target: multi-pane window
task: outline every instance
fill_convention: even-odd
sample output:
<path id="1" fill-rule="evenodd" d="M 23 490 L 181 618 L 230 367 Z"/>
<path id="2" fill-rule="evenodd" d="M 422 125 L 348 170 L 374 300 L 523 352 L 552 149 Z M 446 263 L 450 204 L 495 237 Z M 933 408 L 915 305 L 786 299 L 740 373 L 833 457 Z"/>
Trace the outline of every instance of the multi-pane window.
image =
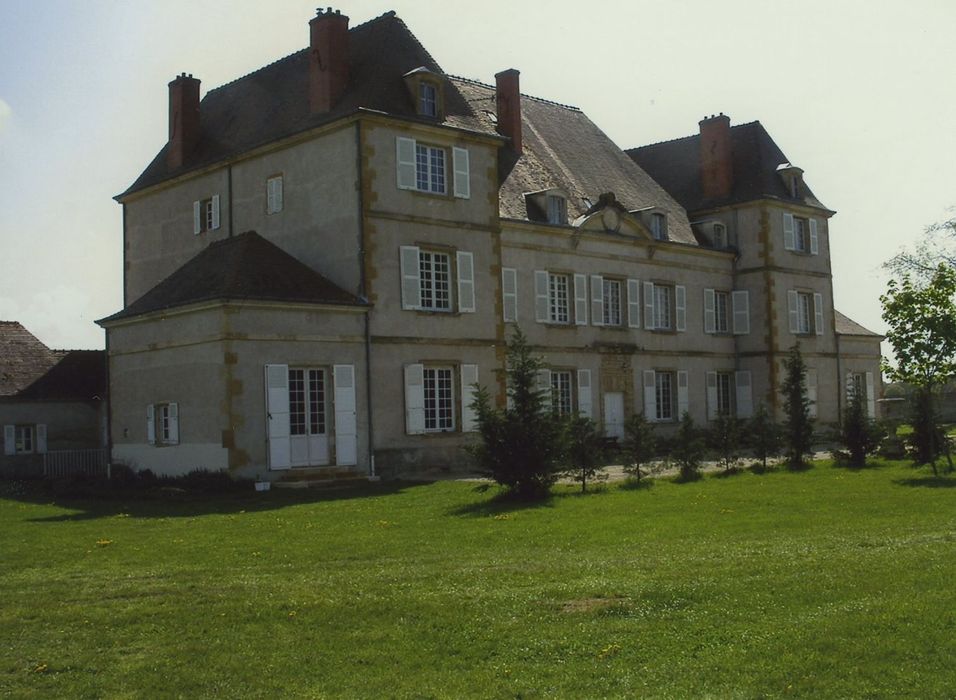
<path id="1" fill-rule="evenodd" d="M 35 452 L 35 434 L 33 425 L 17 425 L 15 428 L 15 454 L 29 454 Z"/>
<path id="2" fill-rule="evenodd" d="M 802 292 L 798 292 L 796 296 L 797 302 L 797 325 L 796 329 L 798 334 L 810 334 L 813 330 L 812 320 L 813 310 L 813 302 L 811 294 Z"/>
<path id="3" fill-rule="evenodd" d="M 809 235 L 809 227 L 807 218 L 793 217 L 794 233 L 794 249 L 799 252 L 810 252 Z"/>
<path id="4" fill-rule="evenodd" d="M 714 298 L 715 324 L 715 332 L 720 333 L 725 333 L 729 332 L 729 293 L 724 291 L 714 291 Z"/>
<path id="5" fill-rule="evenodd" d="M 553 323 L 559 323 L 566 324 L 570 322 L 569 301 L 569 276 L 565 274 L 548 273 L 548 279 L 549 301 L 549 321 Z"/>
<path id="6" fill-rule="evenodd" d="M 656 416 L 657 420 L 674 420 L 674 376 L 672 372 L 655 372 L 655 400 Z"/>
<path id="7" fill-rule="evenodd" d="M 325 373 L 323 370 L 309 369 L 309 425 L 311 434 L 323 434 L 326 432 L 325 425 Z"/>
<path id="8" fill-rule="evenodd" d="M 654 238 L 658 240 L 667 240 L 666 219 L 664 215 L 659 213 L 651 214 L 650 224 L 651 222 L 651 231 Z"/>
<path id="9" fill-rule="evenodd" d="M 716 222 L 713 227 L 713 247 L 720 249 L 727 247 L 726 227 L 722 224 Z"/>
<path id="10" fill-rule="evenodd" d="M 422 250 L 419 254 L 419 266 L 421 297 L 421 309 L 447 311 L 451 310 L 451 258 L 449 254 Z"/>
<path id="11" fill-rule="evenodd" d="M 426 432 L 438 432 L 454 430 L 454 405 L 453 372 L 450 367 L 427 367 L 423 369 L 424 392 L 424 406 L 425 428 Z"/>
<path id="12" fill-rule="evenodd" d="M 673 314 L 673 287 L 666 285 L 662 285 L 654 284 L 653 288 L 654 300 L 654 329 L 670 330 L 673 326 L 672 320 Z"/>
<path id="13" fill-rule="evenodd" d="M 847 389 L 849 398 L 858 397 L 865 405 L 867 401 L 866 381 L 866 377 L 865 373 L 851 373 Z"/>
<path id="14" fill-rule="evenodd" d="M 171 442 L 172 435 L 171 426 L 171 408 L 170 404 L 161 404 L 158 408 L 158 432 L 161 442 L 166 443 Z"/>
<path id="15" fill-rule="evenodd" d="M 731 373 L 719 372 L 716 375 L 716 410 L 718 414 L 728 416 L 732 415 L 733 378 Z"/>
<path id="16" fill-rule="evenodd" d="M 559 195 L 547 195 L 546 201 L 547 205 L 547 222 L 553 224 L 567 224 L 567 208 L 566 199 Z"/>
<path id="17" fill-rule="evenodd" d="M 213 230 L 214 226 L 214 208 L 212 198 L 201 200 L 200 205 L 200 231 L 203 232 Z"/>
<path id="18" fill-rule="evenodd" d="M 622 293 L 622 284 L 620 280 L 603 279 L 603 324 L 606 326 L 618 326 L 622 325 L 622 313 L 621 309 Z"/>
<path id="19" fill-rule="evenodd" d="M 551 371 L 550 376 L 552 400 L 552 409 L 556 416 L 567 416 L 571 414 L 572 408 L 572 375 L 571 371 Z"/>
<path id="20" fill-rule="evenodd" d="M 288 369 L 289 387 L 290 435 L 317 435 L 326 433 L 325 400 L 325 371 L 320 369 L 309 369 L 292 368 Z"/>
<path id="21" fill-rule="evenodd" d="M 306 434 L 306 411 L 305 388 L 304 371 L 300 369 L 289 369 L 290 435 L 302 435 Z"/>
<path id="22" fill-rule="evenodd" d="M 281 175 L 270 177 L 266 180 L 267 188 L 267 214 L 273 214 L 282 211 L 283 207 L 283 179 Z"/>
<path id="23" fill-rule="evenodd" d="M 445 164 L 445 151 L 441 148 L 416 144 L 416 186 L 418 190 L 442 194 L 446 193 Z"/>
<path id="24" fill-rule="evenodd" d="M 424 81 L 419 84 L 419 113 L 425 116 L 436 117 L 438 114 L 438 109 L 437 88 L 433 83 Z"/>

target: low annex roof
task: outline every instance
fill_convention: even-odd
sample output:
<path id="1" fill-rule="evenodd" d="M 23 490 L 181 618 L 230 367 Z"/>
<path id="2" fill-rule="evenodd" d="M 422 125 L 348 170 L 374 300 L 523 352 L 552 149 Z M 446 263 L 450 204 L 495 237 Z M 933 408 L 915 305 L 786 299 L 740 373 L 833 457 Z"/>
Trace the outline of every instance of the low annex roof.
<path id="1" fill-rule="evenodd" d="M 106 399 L 106 355 L 104 350 L 70 350 L 65 352 L 57 363 L 27 387 L 17 394 L 17 399 L 36 400 L 72 400 L 85 401 Z"/>
<path id="2" fill-rule="evenodd" d="M 625 152 L 690 212 L 724 205 L 737 204 L 767 197 L 800 203 L 828 210 L 804 183 L 798 198 L 793 198 L 777 171 L 779 165 L 790 162 L 759 121 L 732 126 L 730 131 L 734 187 L 729 197 L 722 200 L 708 200 L 704 195 L 700 174 L 700 134 L 663 142 L 629 149 Z"/>
<path id="3" fill-rule="evenodd" d="M 870 331 L 837 310 L 834 310 L 835 322 L 835 332 L 839 335 L 862 336 L 868 336 L 881 339 L 886 336 Z"/>
<path id="4" fill-rule="evenodd" d="M 214 242 L 122 311 L 96 322 L 102 325 L 117 320 L 205 301 L 233 301 L 248 300 L 362 306 L 367 303 L 339 287 L 314 270 L 251 230 L 239 235 Z"/>
<path id="5" fill-rule="evenodd" d="M 19 323 L 15 321 L 0 321 L 0 397 L 15 395 L 30 384 L 55 364 L 62 354 L 50 349 Z"/>

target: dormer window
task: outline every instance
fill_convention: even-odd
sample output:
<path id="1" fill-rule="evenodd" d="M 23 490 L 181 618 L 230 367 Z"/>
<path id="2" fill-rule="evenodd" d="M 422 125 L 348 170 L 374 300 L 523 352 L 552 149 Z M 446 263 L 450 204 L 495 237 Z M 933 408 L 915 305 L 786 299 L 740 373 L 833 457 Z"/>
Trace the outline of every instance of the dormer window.
<path id="1" fill-rule="evenodd" d="M 567 203 L 564 197 L 559 195 L 549 194 L 546 199 L 547 211 L 547 221 L 552 224 L 565 225 L 568 223 L 567 214 Z"/>
<path id="2" fill-rule="evenodd" d="M 444 76 L 425 67 L 421 66 L 410 71 L 403 76 L 409 96 L 413 100 L 415 112 L 418 116 L 439 120 L 443 119 L 442 88 Z"/>
<path id="3" fill-rule="evenodd" d="M 715 223 L 713 227 L 712 242 L 714 248 L 722 249 L 727 247 L 727 242 L 726 227 L 720 223 Z"/>
<path id="4" fill-rule="evenodd" d="M 791 198 L 798 199 L 802 198 L 802 180 L 803 170 L 789 163 L 782 163 L 777 167 L 777 171 L 787 189 L 787 193 Z"/>
<path id="5" fill-rule="evenodd" d="M 650 227 L 653 238 L 657 240 L 667 240 L 666 218 L 664 214 L 658 213 L 653 213 L 650 218 Z"/>
<path id="6" fill-rule="evenodd" d="M 424 116 L 434 117 L 438 117 L 438 93 L 437 86 L 430 81 L 422 80 L 419 85 L 419 113 Z"/>

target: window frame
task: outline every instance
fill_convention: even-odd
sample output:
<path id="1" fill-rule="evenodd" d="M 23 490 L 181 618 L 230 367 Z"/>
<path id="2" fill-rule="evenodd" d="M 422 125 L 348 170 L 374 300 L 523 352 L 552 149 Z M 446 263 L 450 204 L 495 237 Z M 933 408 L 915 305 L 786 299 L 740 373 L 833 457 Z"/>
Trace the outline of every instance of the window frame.
<path id="1" fill-rule="evenodd" d="M 623 327 L 624 323 L 623 307 L 622 307 L 624 295 L 623 293 L 625 281 L 618 278 L 612 278 L 602 277 L 602 325 L 606 327 Z M 615 304 L 613 299 L 609 297 L 614 295 L 608 293 L 616 286 L 617 290 L 617 299 Z M 614 321 L 613 317 L 616 312 L 617 321 Z"/>
<path id="2" fill-rule="evenodd" d="M 571 283 L 572 276 L 568 273 L 548 271 L 548 323 L 560 325 L 568 325 L 572 324 L 570 309 L 572 288 Z M 563 309 L 561 305 L 561 290 L 556 289 L 558 283 L 563 281 Z"/>
<path id="3" fill-rule="evenodd" d="M 731 325 L 730 321 L 731 309 L 731 292 L 724 290 L 714 290 L 714 333 L 727 335 L 731 333 Z"/>
<path id="4" fill-rule="evenodd" d="M 667 332 L 675 330 L 675 321 L 674 317 L 675 313 L 675 287 L 672 285 L 654 283 L 653 292 L 653 324 L 654 330 Z"/>
<path id="5" fill-rule="evenodd" d="M 676 420 L 676 372 L 669 370 L 655 370 L 655 420 L 659 422 L 672 422 Z M 666 407 L 666 412 L 661 409 Z"/>
<path id="6" fill-rule="evenodd" d="M 418 94 L 418 113 L 422 116 L 433 118 L 438 118 L 440 112 L 439 103 L 439 87 L 435 82 L 423 79 L 419 81 Z M 432 95 L 427 95 L 430 90 Z"/>
<path id="7" fill-rule="evenodd" d="M 422 367 L 424 422 L 424 433 L 447 433 L 456 431 L 455 396 L 455 369 L 450 365 L 433 365 L 427 364 Z"/>
<path id="8" fill-rule="evenodd" d="M 814 313 L 813 302 L 813 298 L 811 293 L 798 290 L 796 295 L 797 303 L 797 312 L 796 334 L 801 335 L 811 335 L 814 331 L 813 317 Z"/>
<path id="9" fill-rule="evenodd" d="M 284 208 L 283 193 L 284 185 L 282 173 L 270 176 L 266 178 L 266 214 L 270 215 L 282 212 Z"/>
<path id="10" fill-rule="evenodd" d="M 666 215 L 659 212 L 654 212 L 650 214 L 650 227 L 652 236 L 655 240 L 664 241 L 668 241 L 667 222 Z"/>
<path id="11" fill-rule="evenodd" d="M 715 409 L 718 416 L 723 415 L 729 417 L 735 416 L 735 400 L 736 390 L 734 373 L 726 371 L 716 371 L 716 404 Z"/>
<path id="12" fill-rule="evenodd" d="M 548 224 L 559 225 L 568 225 L 567 204 L 567 200 L 564 196 L 557 194 L 546 194 L 545 199 L 546 219 Z"/>
<path id="13" fill-rule="evenodd" d="M 449 313 L 454 310 L 454 304 L 452 279 L 457 277 L 451 253 L 446 251 L 426 248 L 419 248 L 418 262 L 420 303 L 419 310 L 432 312 Z M 443 267 L 445 268 L 443 272 L 439 269 L 438 259 L 444 259 Z M 440 289 L 441 280 L 440 275 L 444 276 L 444 290 Z"/>
<path id="14" fill-rule="evenodd" d="M 36 424 L 16 424 L 14 428 L 14 454 L 18 455 L 33 454 L 38 452 L 37 447 Z M 28 447 L 24 446 L 25 441 L 29 443 Z"/>
<path id="15" fill-rule="evenodd" d="M 719 222 L 715 222 L 712 231 L 712 244 L 715 249 L 724 249 L 728 247 L 727 228 L 725 224 Z"/>
<path id="16" fill-rule="evenodd" d="M 448 190 L 448 150 L 441 146 L 415 141 L 415 191 L 436 195 L 448 195 Z M 435 157 L 440 154 L 440 168 L 434 163 Z M 440 189 L 436 188 L 440 177 Z M 425 187 L 421 187 L 424 181 Z"/>
<path id="17" fill-rule="evenodd" d="M 553 414 L 559 417 L 569 417 L 574 415 L 574 371 L 569 369 L 550 369 L 551 410 Z"/>

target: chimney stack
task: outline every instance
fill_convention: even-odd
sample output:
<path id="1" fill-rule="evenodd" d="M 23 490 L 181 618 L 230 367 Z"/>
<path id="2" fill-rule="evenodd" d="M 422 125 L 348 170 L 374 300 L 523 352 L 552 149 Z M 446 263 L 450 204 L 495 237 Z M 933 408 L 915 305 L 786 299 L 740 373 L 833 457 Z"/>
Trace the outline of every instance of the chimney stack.
<path id="1" fill-rule="evenodd" d="M 345 91 L 349 77 L 349 60 L 348 17 L 330 7 L 324 12 L 317 10 L 317 16 L 310 21 L 309 88 L 310 111 L 314 114 L 329 112 Z"/>
<path id="2" fill-rule="evenodd" d="M 509 69 L 496 74 L 496 94 L 497 128 L 498 133 L 511 139 L 511 147 L 518 156 L 522 154 L 522 125 L 519 80 L 519 71 L 515 69 Z"/>
<path id="3" fill-rule="evenodd" d="M 167 164 L 170 169 L 180 168 L 200 138 L 200 80 L 183 73 L 169 83 L 169 138 L 167 154 Z"/>
<path id="4" fill-rule="evenodd" d="M 719 200 L 728 198 L 733 190 L 733 164 L 730 133 L 730 118 L 722 114 L 706 118 L 699 122 L 700 132 L 700 173 L 703 193 L 705 200 Z"/>

